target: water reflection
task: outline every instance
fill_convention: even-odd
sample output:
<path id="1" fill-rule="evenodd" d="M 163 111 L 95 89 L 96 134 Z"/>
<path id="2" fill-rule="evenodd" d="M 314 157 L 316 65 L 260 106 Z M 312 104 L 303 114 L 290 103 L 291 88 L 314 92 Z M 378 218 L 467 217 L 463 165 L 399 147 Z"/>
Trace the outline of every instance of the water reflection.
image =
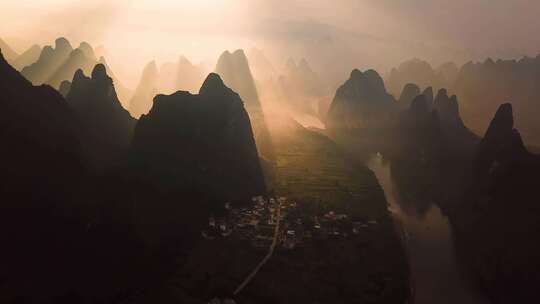
<path id="1" fill-rule="evenodd" d="M 459 303 L 465 304 L 472 303 L 489 303 L 473 291 L 460 271 L 456 259 L 450 227 L 447 219 L 436 205 L 431 203 L 429 194 L 421 193 L 421 187 L 415 187 L 413 191 L 403 191 L 401 187 L 415 181 L 400 181 L 394 182 L 393 177 L 397 180 L 390 168 L 390 164 L 378 153 L 368 161 L 369 168 L 374 171 L 385 193 L 389 209 L 405 231 L 415 295 L 415 304 L 434 303 L 442 304 Z M 415 202 L 413 193 L 419 194 L 420 199 Z"/>

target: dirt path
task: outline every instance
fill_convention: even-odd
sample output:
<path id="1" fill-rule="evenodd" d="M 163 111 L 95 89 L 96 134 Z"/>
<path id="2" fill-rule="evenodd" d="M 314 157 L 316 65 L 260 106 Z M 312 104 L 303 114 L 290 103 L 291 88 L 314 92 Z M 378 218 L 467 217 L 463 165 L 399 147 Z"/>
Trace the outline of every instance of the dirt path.
<path id="1" fill-rule="evenodd" d="M 274 233 L 273 241 L 270 247 L 268 252 L 262 260 L 258 264 L 253 270 L 246 278 L 237 288 L 232 295 L 236 295 L 242 291 L 244 287 L 248 285 L 252 279 L 256 276 L 259 271 L 263 266 L 271 257 L 278 242 L 278 238 L 280 225 L 281 221 L 281 205 L 279 202 L 277 210 L 277 221 Z"/>

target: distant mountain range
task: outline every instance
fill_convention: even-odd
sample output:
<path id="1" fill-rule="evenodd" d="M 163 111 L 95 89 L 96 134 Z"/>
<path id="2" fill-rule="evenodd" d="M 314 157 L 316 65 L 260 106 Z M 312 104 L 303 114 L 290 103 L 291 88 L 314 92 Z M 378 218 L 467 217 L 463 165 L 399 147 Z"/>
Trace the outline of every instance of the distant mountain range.
<path id="1" fill-rule="evenodd" d="M 205 70 L 200 66 L 196 66 L 183 56 L 181 56 L 177 63 L 170 62 L 165 63 L 158 69 L 155 61 L 148 63 L 143 70 L 140 81 L 130 102 L 129 108 L 131 113 L 136 117 L 148 113 L 152 105 L 152 100 L 155 95 L 160 94 L 171 94 L 177 91 L 184 91 L 197 92 L 204 80 Z"/>
<path id="2" fill-rule="evenodd" d="M 470 62 L 460 67 L 452 63 L 448 63 L 434 69 L 427 62 L 417 59 L 405 62 L 391 72 L 387 78 L 390 90 L 396 97 L 407 84 L 415 84 L 421 87 L 431 86 L 436 89 L 445 88 L 450 92 L 460 97 L 462 108 L 463 119 L 476 134 L 483 134 L 487 129 L 491 118 L 489 113 L 493 113 L 501 103 L 510 102 L 520 114 L 516 119 L 516 125 L 521 131 L 527 143 L 536 146 L 540 145 L 540 125 L 537 121 L 540 109 L 537 102 L 540 98 L 540 89 L 536 84 L 540 82 L 540 55 L 535 58 L 525 57 L 519 60 L 496 60 L 488 59 L 483 62 L 474 63 Z"/>

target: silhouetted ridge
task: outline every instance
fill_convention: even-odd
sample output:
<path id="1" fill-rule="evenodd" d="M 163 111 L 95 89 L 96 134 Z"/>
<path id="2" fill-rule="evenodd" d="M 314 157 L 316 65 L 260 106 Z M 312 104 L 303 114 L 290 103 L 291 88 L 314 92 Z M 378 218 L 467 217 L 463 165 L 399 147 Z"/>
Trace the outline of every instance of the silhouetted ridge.
<path id="1" fill-rule="evenodd" d="M 337 91 L 329 111 L 326 123 L 327 129 L 333 129 L 346 128 L 350 129 L 363 128 L 376 128 L 385 127 L 389 120 L 391 115 L 395 112 L 396 108 L 395 101 L 391 95 L 386 92 L 382 79 L 375 71 L 370 70 L 363 73 L 355 68 L 351 73 L 349 78 Z"/>
<path id="2" fill-rule="evenodd" d="M 64 63 L 70 56 L 70 54 L 73 50 L 70 43 L 64 38 L 59 38 L 55 40 L 55 47 L 45 46 L 42 51 L 38 60 L 34 63 L 22 69 L 21 73 L 24 76 L 34 84 L 42 84 L 47 82 L 53 75 Z"/>
<path id="3" fill-rule="evenodd" d="M 539 297 L 536 289 L 540 283 L 540 261 L 535 257 L 540 256 L 540 247 L 537 242 L 531 241 L 530 236 L 531 231 L 540 231 L 538 198 L 540 197 L 540 157 L 527 151 L 519 133 L 514 127 L 513 106 L 507 102 L 499 107 L 477 150 L 473 175 L 470 186 L 462 202 L 452 213 L 451 219 L 455 229 L 456 247 L 479 284 L 484 288 L 494 303 L 524 302 L 536 301 Z"/>
<path id="4" fill-rule="evenodd" d="M 71 88 L 71 82 L 66 80 L 60 84 L 59 90 L 58 90 L 61 95 L 65 98 L 68 94 Z"/>
<path id="5" fill-rule="evenodd" d="M 490 113 L 494 113 L 502 102 L 510 101 L 515 110 L 521 114 L 516 117 L 515 124 L 528 144 L 538 146 L 540 142 L 540 125 L 537 119 L 540 115 L 540 108 L 537 101 L 540 100 L 540 87 L 534 84 L 540 83 L 540 59 L 524 57 L 520 60 L 499 60 L 487 59 L 483 62 L 476 63 L 470 62 L 461 67 L 451 90 L 460 97 L 463 107 L 463 118 L 471 128 L 479 133 L 485 132 L 492 118 Z"/>
<path id="6" fill-rule="evenodd" d="M 259 154 L 264 158 L 272 163 L 274 162 L 274 154 L 271 140 L 266 123 L 263 111 L 255 83 L 246 57 L 243 50 L 236 50 L 233 54 L 226 50 L 220 57 L 216 65 L 215 72 L 219 74 L 224 83 L 239 95 L 243 102 L 251 120 Z"/>
<path id="7" fill-rule="evenodd" d="M 71 79 L 76 71 L 80 69 L 85 73 L 89 75 L 96 63 L 96 59 L 91 46 L 83 42 L 79 47 L 71 52 L 67 60 L 61 64 L 61 65 L 47 81 L 47 84 L 49 84 L 55 88 L 59 88 L 62 81 Z"/>
<path id="8" fill-rule="evenodd" d="M 86 77 L 81 69 L 77 70 L 66 98 L 69 104 L 75 111 L 83 127 L 82 143 L 91 168 L 95 170 L 101 170 L 108 167 L 124 158 L 130 144 L 134 127 L 136 122 L 122 106 L 116 94 L 112 79 L 108 76 L 104 65 L 98 63 L 92 71 L 91 78 Z"/>
<path id="9" fill-rule="evenodd" d="M 230 89 L 226 87 L 221 78 L 218 74 L 214 73 L 210 73 L 203 83 L 199 91 L 199 94 L 203 95 L 220 94 L 225 90 L 229 90 Z"/>
<path id="10" fill-rule="evenodd" d="M 447 64 L 436 69 L 435 69 L 427 62 L 416 58 L 404 62 L 397 68 L 392 69 L 389 76 L 388 75 L 387 84 L 388 90 L 394 94 L 398 94 L 405 84 L 409 83 L 413 83 L 421 87 L 434 87 L 436 90 L 444 87 L 449 87 L 452 83 L 447 82 L 456 76 L 451 74 L 451 72 Z"/>
<path id="11" fill-rule="evenodd" d="M 514 125 L 512 104 L 506 103 L 501 105 L 498 109 L 487 130 L 484 138 L 483 142 L 488 142 L 495 141 L 500 142 L 500 140 L 508 137 L 511 133 Z"/>
<path id="12" fill-rule="evenodd" d="M 199 95 L 193 95 L 188 92 L 179 91 L 171 95 L 159 95 L 155 97 L 152 108 L 148 114 L 141 116 L 136 128 L 133 144 L 133 158 L 135 163 L 137 179 L 144 185 L 145 192 L 153 198 L 148 205 L 140 206 L 144 218 L 140 219 L 142 229 L 150 239 L 180 232 L 179 227 L 200 226 L 212 210 L 219 210 L 226 201 L 247 201 L 252 196 L 265 193 L 265 185 L 249 118 L 238 95 L 223 85 L 218 75 L 210 74 L 206 79 Z M 159 198 L 164 205 L 155 206 L 155 195 Z M 170 197 L 162 197 L 162 193 L 171 193 Z M 156 229 L 152 228 L 154 220 L 158 222 Z M 184 222 L 180 221 L 183 217 L 188 219 Z M 190 201 L 181 201 L 188 197 Z"/>
<path id="13" fill-rule="evenodd" d="M 411 103 L 410 109 L 409 111 L 415 115 L 424 115 L 428 113 L 429 113 L 429 105 L 426 97 L 422 94 L 423 95 L 418 95 Z"/>
<path id="14" fill-rule="evenodd" d="M 0 141 L 3 147 L 0 151 L 0 195 L 2 199 L 2 212 L 0 212 L 0 241 L 3 245 L 0 254 L 0 266 L 5 282 L 9 287 L 9 294 L 35 296 L 34 280 L 48 281 L 46 286 L 66 277 L 65 267 L 75 269 L 73 261 L 77 252 L 79 221 L 78 209 L 80 205 L 73 201 L 84 173 L 78 135 L 79 127 L 74 115 L 61 95 L 51 87 L 45 86 L 35 87 L 8 64 L 0 52 Z M 29 259 L 25 253 L 32 253 L 33 257 Z"/>
<path id="15" fill-rule="evenodd" d="M 84 154 L 104 143 L 100 142 L 89 143 L 84 119 L 93 115 L 95 91 L 92 80 L 79 73 L 69 95 L 83 97 L 67 103 L 59 93 L 48 85 L 34 86 L 8 64 L 0 54 L 0 142 L 10 149 L 0 149 L 0 192 L 2 208 L 0 214 L 0 268 L 2 272 L 2 284 L 9 287 L 9 292 L 2 292 L 3 302 L 62 303 L 65 298 L 68 303 L 101 302 L 116 297 L 120 290 L 126 290 L 140 283 L 140 277 L 151 275 L 144 266 L 150 259 L 142 260 L 142 245 L 132 229 L 132 201 L 133 185 L 127 182 L 129 178 L 117 172 L 92 176 L 84 167 L 85 159 Z M 92 128 L 109 123 L 108 108 L 106 112 L 101 112 Z M 102 136 L 111 136 L 115 129 L 100 129 Z M 103 95 L 110 96 L 114 90 L 105 88 Z M 77 111 L 82 110 L 81 116 Z"/>
<path id="16" fill-rule="evenodd" d="M 105 67 L 108 75 L 112 78 L 114 83 L 115 89 L 118 95 L 118 97 L 124 108 L 128 108 L 129 106 L 129 102 L 132 96 L 133 92 L 129 89 L 124 86 L 114 74 L 110 67 L 108 65 L 106 59 L 102 56 L 101 56 L 98 61 L 99 64 L 103 64 Z"/>
<path id="17" fill-rule="evenodd" d="M 110 78 L 112 82 L 112 78 L 111 78 L 107 75 L 106 68 L 103 64 L 97 64 L 94 68 L 91 75 L 93 80 L 106 80 L 109 78 Z"/>
<path id="18" fill-rule="evenodd" d="M 430 86 L 426 88 L 422 93 L 426 98 L 426 103 L 427 101 L 428 107 L 432 108 L 431 107 L 433 106 L 434 98 L 433 88 Z"/>
<path id="19" fill-rule="evenodd" d="M 225 84 L 238 93 L 246 105 L 248 112 L 252 112 L 251 108 L 258 111 L 261 107 L 261 105 L 253 77 L 246 57 L 243 50 L 237 50 L 232 53 L 225 51 L 218 60 L 215 71 L 221 76 Z"/>
<path id="20" fill-rule="evenodd" d="M 404 109 L 409 107 L 411 103 L 417 96 L 421 94 L 420 89 L 417 85 L 409 83 L 404 86 L 404 87 L 402 92 L 399 98 L 399 103 L 400 107 L 404 108 Z"/>
<path id="21" fill-rule="evenodd" d="M 451 125 L 456 125 L 461 123 L 461 120 L 459 116 L 459 110 L 456 95 L 452 96 L 452 98 L 448 97 L 446 89 L 440 89 L 436 96 L 434 100 L 433 107 L 438 113 L 444 123 Z"/>
<path id="22" fill-rule="evenodd" d="M 78 48 L 79 49 L 83 52 L 86 57 L 95 61 L 97 60 L 96 57 L 95 53 L 91 45 L 86 42 L 81 42 L 81 43 Z"/>
<path id="23" fill-rule="evenodd" d="M 370 69 L 365 72 L 364 75 L 367 79 L 371 87 L 377 91 L 382 94 L 386 94 L 386 91 L 383 79 L 382 78 L 375 70 Z"/>

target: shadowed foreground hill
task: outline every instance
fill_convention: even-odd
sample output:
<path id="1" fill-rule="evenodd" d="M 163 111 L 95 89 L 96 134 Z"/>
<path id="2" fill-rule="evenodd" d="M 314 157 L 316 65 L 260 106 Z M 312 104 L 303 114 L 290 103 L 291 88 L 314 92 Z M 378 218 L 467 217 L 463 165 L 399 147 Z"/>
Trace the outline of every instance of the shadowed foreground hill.
<path id="1" fill-rule="evenodd" d="M 91 78 L 85 76 L 82 70 L 77 70 L 66 98 L 70 106 L 76 114 L 83 128 L 82 137 L 82 143 L 86 156 L 90 163 L 90 167 L 94 169 L 102 169 L 126 157 L 129 149 L 136 120 L 130 116 L 129 112 L 123 108 L 116 94 L 112 78 L 108 76 L 104 65 L 98 64 L 93 68 Z"/>
<path id="2" fill-rule="evenodd" d="M 4 149 L 1 149 L 2 170 L 0 170 L 2 177 L 1 189 L 6 193 L 22 191 L 21 195 L 30 200 L 35 199 L 46 204 L 48 200 L 46 195 L 51 195 L 50 203 L 56 203 L 55 199 L 64 200 L 57 196 L 69 195 L 65 192 L 72 190 L 63 183 L 71 184 L 73 179 L 82 175 L 81 152 L 78 137 L 80 128 L 71 110 L 60 94 L 50 87 L 46 86 L 35 87 L 14 69 L 0 55 L 0 105 L 2 110 L 0 111 L 1 141 Z M 46 191 L 44 198 L 39 198 L 39 191 Z M 12 199 L 22 199 L 14 195 Z"/>
<path id="3" fill-rule="evenodd" d="M 0 267 L 2 271 L 2 286 L 7 289 L 1 292 L 8 299 L 22 290 L 30 297 L 40 288 L 45 289 L 51 288 L 48 282 L 32 283 L 31 280 L 43 280 L 48 272 L 58 273 L 58 277 L 63 277 L 66 273 L 58 267 L 60 260 L 71 268 L 74 264 L 64 256 L 57 256 L 59 246 L 68 256 L 73 254 L 76 250 L 73 240 L 76 236 L 77 225 L 72 222 L 77 219 L 75 208 L 72 204 L 78 190 L 78 185 L 84 174 L 80 145 L 78 139 L 79 127 L 73 114 L 62 96 L 52 88 L 47 86 L 35 87 L 7 63 L 0 54 L 0 141 L 3 147 L 0 151 L 0 196 L 2 197 L 0 217 L 0 241 L 3 245 L 0 255 Z"/>
<path id="4" fill-rule="evenodd" d="M 155 97 L 153 106 L 149 113 L 141 117 L 136 127 L 133 144 L 133 160 L 138 181 L 148 187 L 141 192 L 162 200 L 161 204 L 151 203 L 140 207 L 143 227 L 154 229 L 163 237 L 159 231 L 167 231 L 170 225 L 186 226 L 187 223 L 202 219 L 207 216 L 211 210 L 218 210 L 227 201 L 235 202 L 249 200 L 252 196 L 265 193 L 264 181 L 249 118 L 238 95 L 225 86 L 218 75 L 210 73 L 197 95 L 181 91 L 171 95 L 159 95 Z M 183 198 L 198 196 L 198 202 L 180 202 Z M 172 234 L 180 232 L 178 228 L 166 232 Z M 186 204 L 190 204 L 190 214 L 186 214 Z"/>
<path id="5" fill-rule="evenodd" d="M 115 196 L 119 190 L 126 191 L 124 179 L 116 178 L 112 180 L 104 176 L 94 179 L 85 172 L 80 142 L 81 128 L 76 114 L 58 92 L 49 86 L 34 86 L 0 57 L 0 141 L 4 148 L 0 150 L 0 240 L 2 247 L 0 254 L 0 302 L 12 303 L 15 298 L 24 303 L 81 303 L 90 298 L 104 299 L 124 291 L 127 283 L 133 287 L 139 272 L 142 277 L 141 251 L 136 238 L 129 227 L 130 208 L 126 208 L 126 195 Z M 76 296 L 65 298 L 69 294 Z"/>

